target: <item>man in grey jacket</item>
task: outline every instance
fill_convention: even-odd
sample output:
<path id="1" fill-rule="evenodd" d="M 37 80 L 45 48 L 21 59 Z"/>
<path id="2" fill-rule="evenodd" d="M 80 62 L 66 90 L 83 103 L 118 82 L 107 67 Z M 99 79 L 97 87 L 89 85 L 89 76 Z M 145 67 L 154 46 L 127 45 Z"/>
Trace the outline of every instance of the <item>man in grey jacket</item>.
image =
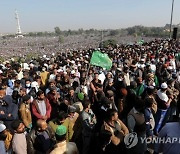
<path id="1" fill-rule="evenodd" d="M 82 113 L 82 130 L 83 146 L 83 152 L 84 154 L 88 154 L 89 152 L 92 139 L 94 132 L 96 122 L 96 118 L 93 112 L 90 107 L 90 102 L 88 101 L 86 101 L 83 103 L 84 109 Z"/>

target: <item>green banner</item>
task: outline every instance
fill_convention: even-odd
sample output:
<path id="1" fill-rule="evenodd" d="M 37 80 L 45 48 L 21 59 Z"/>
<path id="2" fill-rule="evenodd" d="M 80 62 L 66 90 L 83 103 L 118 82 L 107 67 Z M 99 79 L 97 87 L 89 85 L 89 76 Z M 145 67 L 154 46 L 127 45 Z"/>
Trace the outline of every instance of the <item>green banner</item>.
<path id="1" fill-rule="evenodd" d="M 107 54 L 103 53 L 102 53 L 99 51 L 94 51 L 91 58 L 90 63 L 91 64 L 97 66 L 99 66 L 108 70 L 110 70 L 112 66 L 112 61 L 108 56 Z"/>

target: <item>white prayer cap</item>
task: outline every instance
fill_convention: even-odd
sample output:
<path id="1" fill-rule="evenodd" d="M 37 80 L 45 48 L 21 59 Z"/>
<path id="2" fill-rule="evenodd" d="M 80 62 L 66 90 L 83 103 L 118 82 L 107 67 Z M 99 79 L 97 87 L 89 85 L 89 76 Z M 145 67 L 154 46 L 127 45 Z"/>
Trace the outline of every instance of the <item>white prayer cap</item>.
<path id="1" fill-rule="evenodd" d="M 4 124 L 0 123 L 0 133 L 6 129 L 6 126 Z"/>
<path id="2" fill-rule="evenodd" d="M 166 83 L 165 82 L 161 84 L 161 88 L 163 89 L 167 89 L 167 87 L 168 87 Z"/>
<path id="3" fill-rule="evenodd" d="M 75 70 L 73 70 L 72 69 L 71 74 L 75 74 Z"/>
<path id="4" fill-rule="evenodd" d="M 75 61 L 73 60 L 70 62 L 73 64 L 75 64 Z"/>

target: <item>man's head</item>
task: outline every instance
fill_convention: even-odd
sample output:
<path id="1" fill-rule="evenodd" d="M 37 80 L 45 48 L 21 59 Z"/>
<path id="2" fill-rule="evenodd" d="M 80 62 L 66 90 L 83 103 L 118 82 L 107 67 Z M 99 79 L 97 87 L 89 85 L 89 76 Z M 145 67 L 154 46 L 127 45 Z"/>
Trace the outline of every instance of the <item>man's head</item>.
<path id="1" fill-rule="evenodd" d="M 145 101 L 145 105 L 146 107 L 151 108 L 153 104 L 154 100 L 153 98 L 147 98 Z"/>
<path id="2" fill-rule="evenodd" d="M 107 79 L 108 79 L 112 78 L 112 74 L 113 73 L 109 72 L 107 74 Z"/>
<path id="3" fill-rule="evenodd" d="M 29 73 L 28 72 L 24 72 L 23 74 L 23 78 L 26 79 L 30 78 L 29 77 Z"/>
<path id="4" fill-rule="evenodd" d="M 22 98 L 24 103 L 30 104 L 31 102 L 31 96 L 27 94 L 28 95 L 23 96 Z"/>
<path id="5" fill-rule="evenodd" d="M 174 87 L 175 81 L 176 80 L 172 78 L 167 81 L 168 86 L 170 86 Z"/>
<path id="6" fill-rule="evenodd" d="M 73 118 L 76 111 L 76 108 L 73 106 L 69 106 L 68 109 L 68 116 L 72 118 L 72 116 Z"/>
<path id="7" fill-rule="evenodd" d="M 97 73 L 94 74 L 94 79 L 97 80 L 98 80 L 99 76 L 99 74 Z"/>
<path id="8" fill-rule="evenodd" d="M 57 88 L 55 86 L 53 87 L 48 88 L 50 89 L 50 93 L 54 95 L 56 94 L 57 90 Z"/>
<path id="9" fill-rule="evenodd" d="M 55 134 L 57 141 L 59 141 L 60 142 L 65 140 L 66 138 L 67 128 L 65 126 L 61 125 L 59 125 L 56 130 Z"/>
<path id="10" fill-rule="evenodd" d="M 55 87 L 55 81 L 54 80 L 50 80 L 49 83 L 49 87 L 52 88 L 50 87 Z"/>
<path id="11" fill-rule="evenodd" d="M 6 95 L 6 91 L 4 90 L 0 90 L 0 99 L 1 99 Z"/>
<path id="12" fill-rule="evenodd" d="M 45 66 L 43 67 L 42 68 L 42 72 L 45 72 L 47 68 Z"/>
<path id="13" fill-rule="evenodd" d="M 63 111 L 60 111 L 57 118 L 57 121 L 60 125 L 64 123 L 65 119 L 67 118 L 67 114 Z"/>
<path id="14" fill-rule="evenodd" d="M 3 141 L 5 141 L 7 137 L 6 132 L 6 126 L 2 123 L 0 123 L 0 139 Z"/>
<path id="15" fill-rule="evenodd" d="M 148 88 L 147 86 L 147 94 L 149 95 L 153 95 L 155 92 L 155 88 L 153 86 L 149 86 Z"/>
<path id="16" fill-rule="evenodd" d="M 161 84 L 161 89 L 162 91 L 166 91 L 168 87 L 168 86 L 165 82 Z"/>
<path id="17" fill-rule="evenodd" d="M 117 110 L 111 109 L 110 108 L 107 112 L 107 121 L 117 121 L 118 119 L 118 114 Z"/>
<path id="18" fill-rule="evenodd" d="M 38 131 L 42 132 L 46 130 L 48 126 L 45 120 L 39 119 L 38 118 L 36 125 Z"/>
<path id="19" fill-rule="evenodd" d="M 20 133 L 18 134 L 23 133 L 25 132 L 25 127 L 23 123 L 19 120 L 14 120 L 11 125 L 11 126 L 15 133 Z"/>
<path id="20" fill-rule="evenodd" d="M 25 88 L 21 88 L 19 92 L 19 94 L 21 97 L 26 95 L 26 89 Z"/>
<path id="21" fill-rule="evenodd" d="M 124 71 L 126 73 L 130 72 L 129 71 L 129 70 L 128 66 L 124 66 L 123 72 Z"/>
<path id="22" fill-rule="evenodd" d="M 111 77 L 108 81 L 108 86 L 111 86 L 109 87 L 113 86 L 114 83 L 112 78 Z"/>
<path id="23" fill-rule="evenodd" d="M 134 107 L 138 112 L 143 113 L 144 113 L 145 106 L 145 102 L 141 99 L 140 98 L 136 98 L 134 105 Z"/>
<path id="24" fill-rule="evenodd" d="M 83 107 L 85 111 L 86 110 L 90 109 L 91 105 L 90 101 L 89 100 L 85 100 L 83 103 Z"/>
<path id="25" fill-rule="evenodd" d="M 73 87 L 70 87 L 69 90 L 69 94 L 71 97 L 74 96 L 74 91 Z"/>
<path id="26" fill-rule="evenodd" d="M 78 93 L 78 99 L 81 101 L 85 100 L 84 99 L 84 93 L 80 92 L 82 93 Z"/>
<path id="27" fill-rule="evenodd" d="M 1 85 L 1 89 L 6 90 L 6 89 L 8 86 L 8 80 L 7 79 L 3 79 Z"/>
<path id="28" fill-rule="evenodd" d="M 21 84 L 21 81 L 19 80 L 15 80 L 14 83 L 14 87 L 18 87 L 19 88 Z"/>
<path id="29" fill-rule="evenodd" d="M 25 83 L 26 85 L 25 84 L 26 88 L 30 88 L 31 87 L 31 83 L 30 79 L 26 79 Z"/>
<path id="30" fill-rule="evenodd" d="M 103 91 L 103 85 L 99 83 L 96 83 L 95 88 L 96 86 L 96 91 L 98 92 L 99 91 Z"/>
<path id="31" fill-rule="evenodd" d="M 44 93 L 44 92 L 40 90 L 40 91 L 37 92 L 37 96 L 39 100 L 43 100 L 45 98 Z"/>
<path id="32" fill-rule="evenodd" d="M 2 133 L 6 130 L 6 126 L 2 123 L 0 123 L 0 133 Z"/>
<path id="33" fill-rule="evenodd" d="M 136 82 L 137 80 L 137 84 L 141 85 L 143 81 L 141 77 L 137 77 Z"/>
<path id="34" fill-rule="evenodd" d="M 108 99 L 113 101 L 114 99 L 114 92 L 112 90 L 108 90 L 106 94 L 106 95 Z"/>

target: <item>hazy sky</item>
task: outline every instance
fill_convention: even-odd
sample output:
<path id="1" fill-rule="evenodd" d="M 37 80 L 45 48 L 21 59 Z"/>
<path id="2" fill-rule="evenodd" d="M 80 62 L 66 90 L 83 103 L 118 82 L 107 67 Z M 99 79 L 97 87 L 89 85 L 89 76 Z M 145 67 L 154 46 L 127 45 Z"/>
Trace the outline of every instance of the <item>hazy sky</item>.
<path id="1" fill-rule="evenodd" d="M 85 28 L 83 29 L 96 28 L 96 29 L 121 28 L 130 27 L 135 25 L 154 26 L 163 26 L 167 23 L 170 23 L 170 16 L 172 0 L 0 0 L 0 33 L 16 32 L 15 9 L 17 9 L 20 18 L 21 28 L 23 32 L 38 31 L 54 31 L 54 27 L 59 26 L 63 30 Z M 175 0 L 174 11 L 173 24 L 177 24 L 180 23 L 180 0 Z"/>

